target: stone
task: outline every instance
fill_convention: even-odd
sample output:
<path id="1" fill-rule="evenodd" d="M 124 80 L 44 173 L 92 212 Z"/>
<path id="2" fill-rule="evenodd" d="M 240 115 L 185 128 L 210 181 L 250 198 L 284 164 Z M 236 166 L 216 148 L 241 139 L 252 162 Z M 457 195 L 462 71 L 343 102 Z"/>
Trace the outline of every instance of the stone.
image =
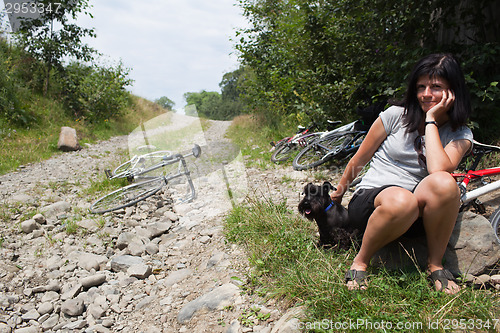
<path id="1" fill-rule="evenodd" d="M 124 255 L 122 256 L 118 256 L 112 259 L 111 262 L 111 270 L 115 272 L 125 272 L 127 271 L 129 267 L 134 266 L 132 265 L 144 264 L 144 260 L 142 258 L 128 255 Z"/>
<path id="2" fill-rule="evenodd" d="M 32 309 L 25 313 L 21 316 L 22 320 L 27 322 L 31 320 L 35 320 L 36 321 L 40 317 L 40 313 L 35 309 Z"/>
<path id="3" fill-rule="evenodd" d="M 464 212 L 459 215 L 444 256 L 445 267 L 455 275 L 464 275 L 468 273 L 474 275 L 482 273 L 486 268 L 491 266 L 500 260 L 500 244 L 497 243 L 493 230 L 489 221 L 482 216 L 469 212 Z M 373 259 L 373 264 L 381 264 L 390 269 L 396 269 L 403 266 L 414 266 L 416 262 L 422 269 L 426 270 L 427 254 L 426 242 L 425 237 L 419 237 L 417 238 L 403 238 L 391 243 L 376 253 Z"/>
<path id="4" fill-rule="evenodd" d="M 127 274 L 132 277 L 134 277 L 140 279 L 144 279 L 151 275 L 152 271 L 151 267 L 149 265 L 143 264 L 138 264 L 130 266 L 127 270 Z"/>
<path id="5" fill-rule="evenodd" d="M 21 228 L 24 233 L 28 234 L 39 228 L 39 224 L 33 219 L 28 219 L 30 220 L 23 221 L 21 224 Z"/>
<path id="6" fill-rule="evenodd" d="M 39 213 L 33 216 L 33 220 L 34 220 L 38 223 L 44 225 L 42 224 L 46 224 L 46 219 L 44 215 L 43 217 L 43 215 Z"/>
<path id="7" fill-rule="evenodd" d="M 80 315 L 84 312 L 85 308 L 83 300 L 82 300 L 78 298 L 76 299 L 70 299 L 63 302 L 61 306 L 61 312 L 71 317 L 75 317 Z"/>
<path id="8" fill-rule="evenodd" d="M 183 324 L 187 322 L 199 311 L 205 309 L 211 311 L 221 309 L 225 306 L 231 304 L 231 300 L 239 294 L 239 288 L 232 284 L 228 283 L 221 286 L 206 294 L 201 296 L 185 305 L 178 313 L 177 319 L 180 324 Z"/>
<path id="9" fill-rule="evenodd" d="M 49 217 L 55 217 L 60 214 L 68 212 L 71 210 L 71 204 L 65 201 L 59 201 L 49 205 L 41 208 L 40 211 L 44 216 Z"/>
<path id="10" fill-rule="evenodd" d="M 83 287 L 83 288 L 88 289 L 95 286 L 99 286 L 105 282 L 106 280 L 106 275 L 104 274 L 98 274 L 90 276 L 84 278 L 80 280 L 80 282 Z"/>
<path id="11" fill-rule="evenodd" d="M 40 315 L 42 315 L 50 313 L 54 310 L 54 307 L 52 302 L 46 302 L 39 304 L 37 307 L 37 311 L 38 311 Z"/>
<path id="12" fill-rule="evenodd" d="M 61 127 L 61 129 L 57 146 L 59 150 L 67 152 L 70 151 L 76 151 L 81 149 L 81 147 L 78 142 L 78 139 L 76 130 L 70 127 Z"/>

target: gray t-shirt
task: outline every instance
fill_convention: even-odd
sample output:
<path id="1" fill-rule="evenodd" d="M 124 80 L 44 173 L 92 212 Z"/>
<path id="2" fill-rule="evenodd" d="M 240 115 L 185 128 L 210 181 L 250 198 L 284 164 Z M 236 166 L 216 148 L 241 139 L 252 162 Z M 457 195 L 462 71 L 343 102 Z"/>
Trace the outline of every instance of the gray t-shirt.
<path id="1" fill-rule="evenodd" d="M 418 161 L 418 154 L 414 147 L 416 138 L 419 135 L 417 130 L 408 134 L 403 124 L 403 116 L 404 108 L 396 106 L 392 106 L 380 114 L 381 119 L 387 135 L 387 137 L 375 153 L 370 163 L 370 167 L 360 183 L 357 187 L 357 190 L 364 188 L 377 188 L 386 185 L 398 185 L 408 190 L 412 191 L 421 180 L 429 174 L 426 168 L 422 167 Z M 464 126 L 453 132 L 449 122 L 439 128 L 439 134 L 444 148 L 449 142 L 462 139 L 466 139 L 473 142 L 473 136 L 471 131 L 468 127 Z M 425 147 L 423 147 L 423 152 L 425 156 Z"/>

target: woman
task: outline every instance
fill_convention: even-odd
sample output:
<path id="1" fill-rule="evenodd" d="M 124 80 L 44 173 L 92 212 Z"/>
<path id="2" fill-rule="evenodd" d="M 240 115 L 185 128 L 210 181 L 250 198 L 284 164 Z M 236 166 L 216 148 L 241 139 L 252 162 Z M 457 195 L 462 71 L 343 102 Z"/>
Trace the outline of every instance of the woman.
<path id="1" fill-rule="evenodd" d="M 436 289 L 452 294 L 460 290 L 451 273 L 442 266 L 442 260 L 458 214 L 460 203 L 460 194 L 456 183 L 450 172 L 456 169 L 463 156 L 472 149 L 472 132 L 465 125 L 470 113 L 470 101 L 465 84 L 465 79 L 458 63 L 450 54 L 434 54 L 423 58 L 415 66 L 410 76 L 406 96 L 400 106 L 393 106 L 382 112 L 370 129 L 358 151 L 350 160 L 338 185 L 338 189 L 330 195 L 339 204 L 348 186 L 367 162 L 371 167 L 358 186 L 348 208 L 350 221 L 357 228 L 364 231 L 361 247 L 346 275 L 346 282 L 349 289 L 366 289 L 366 271 L 371 258 L 382 247 L 406 233 L 414 235 L 425 232 L 428 246 L 428 274 Z"/>

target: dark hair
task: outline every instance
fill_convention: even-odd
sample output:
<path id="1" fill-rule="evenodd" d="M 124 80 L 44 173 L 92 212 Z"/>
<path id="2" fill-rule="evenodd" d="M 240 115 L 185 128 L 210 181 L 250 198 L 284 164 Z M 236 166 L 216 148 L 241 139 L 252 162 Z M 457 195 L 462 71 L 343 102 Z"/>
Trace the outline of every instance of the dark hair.
<path id="1" fill-rule="evenodd" d="M 465 82 L 465 78 L 458 62 L 451 54 L 431 54 L 418 61 L 409 77 L 407 91 L 404 99 L 399 105 L 405 108 L 403 119 L 408 132 L 417 130 L 425 116 L 417 98 L 417 81 L 422 76 L 439 77 L 445 79 L 448 83 L 455 96 L 455 100 L 453 105 L 448 112 L 449 119 L 452 129 L 455 130 L 467 123 L 471 110 L 470 97 Z"/>

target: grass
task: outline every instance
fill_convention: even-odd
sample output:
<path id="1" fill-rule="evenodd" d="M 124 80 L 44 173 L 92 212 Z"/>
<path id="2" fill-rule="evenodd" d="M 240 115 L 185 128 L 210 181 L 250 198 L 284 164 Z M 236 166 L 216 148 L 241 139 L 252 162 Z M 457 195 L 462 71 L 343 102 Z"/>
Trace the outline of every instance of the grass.
<path id="1" fill-rule="evenodd" d="M 342 323 L 354 322 L 357 328 L 351 331 L 367 332 L 384 331 L 380 329 L 382 323 L 393 325 L 391 330 L 409 332 L 445 332 L 444 325 L 462 321 L 474 319 L 474 323 L 489 321 L 493 327 L 500 315 L 500 300 L 498 291 L 465 289 L 455 296 L 449 296 L 433 290 L 426 279 L 426 275 L 415 267 L 409 267 L 396 271 L 390 271 L 383 268 L 372 268 L 369 288 L 365 291 L 348 291 L 343 282 L 345 272 L 349 267 L 355 254 L 355 248 L 348 251 L 323 250 L 316 247 L 315 230 L 313 224 L 301 218 L 286 208 L 286 202 L 275 203 L 268 199 L 255 199 L 249 198 L 245 204 L 236 207 L 226 219 L 224 232 L 228 240 L 241 245 L 246 249 L 252 269 L 249 274 L 250 288 L 304 307 L 306 312 L 301 326 L 312 332 L 349 331 L 352 326 L 341 327 Z M 432 330 L 430 323 L 439 323 L 440 329 Z M 397 325 L 402 325 L 403 329 L 395 329 Z"/>
<path id="2" fill-rule="evenodd" d="M 320 249 L 316 247 L 315 226 L 287 209 L 286 202 L 274 202 L 267 198 L 248 197 L 246 202 L 235 207 L 225 220 L 224 231 L 227 240 L 242 246 L 246 251 L 250 266 L 247 289 L 262 296 L 278 298 L 287 303 L 303 307 L 305 312 L 299 327 L 308 332 L 382 332 L 386 331 L 407 332 L 444 332 L 448 331 L 465 332 L 497 332 L 500 328 L 500 300 L 498 290 L 477 290 L 466 286 L 458 295 L 450 296 L 434 290 L 427 281 L 426 274 L 416 266 L 404 267 L 396 271 L 371 266 L 370 287 L 365 291 L 348 291 L 344 284 L 344 275 L 357 251 L 353 248 L 347 251 Z M 228 136 L 240 146 L 249 166 L 268 168 L 274 167 L 266 150 L 270 141 L 277 132 L 261 126 L 257 118 L 250 116 L 243 116 L 235 119 Z M 329 180 L 329 171 L 315 171 L 310 175 L 317 181 Z M 285 175 L 281 180 L 286 183 L 292 180 Z"/>
<path id="3" fill-rule="evenodd" d="M 30 103 L 30 108 L 36 111 L 37 121 L 26 128 L 16 128 L 7 124 L 0 122 L 0 139 L 2 143 L 0 147 L 0 174 L 4 174 L 14 170 L 20 166 L 41 161 L 60 153 L 57 146 L 61 126 L 67 126 L 75 128 L 79 137 L 80 145 L 110 138 L 112 136 L 128 134 L 142 122 L 157 116 L 166 111 L 154 103 L 135 96 L 131 97 L 132 103 L 119 118 L 97 124 L 91 124 L 76 120 L 68 116 L 62 105 L 57 101 L 35 95 Z"/>
<path id="4" fill-rule="evenodd" d="M 226 134 L 232 141 L 234 143 L 240 147 L 242 154 L 245 158 L 247 166 L 253 166 L 263 169 L 272 167 L 270 160 L 271 154 L 270 150 L 272 147 L 270 144 L 272 138 L 277 135 L 275 131 L 267 127 L 262 127 L 262 123 L 257 116 L 251 115 L 243 115 L 235 118 L 232 123 Z"/>

